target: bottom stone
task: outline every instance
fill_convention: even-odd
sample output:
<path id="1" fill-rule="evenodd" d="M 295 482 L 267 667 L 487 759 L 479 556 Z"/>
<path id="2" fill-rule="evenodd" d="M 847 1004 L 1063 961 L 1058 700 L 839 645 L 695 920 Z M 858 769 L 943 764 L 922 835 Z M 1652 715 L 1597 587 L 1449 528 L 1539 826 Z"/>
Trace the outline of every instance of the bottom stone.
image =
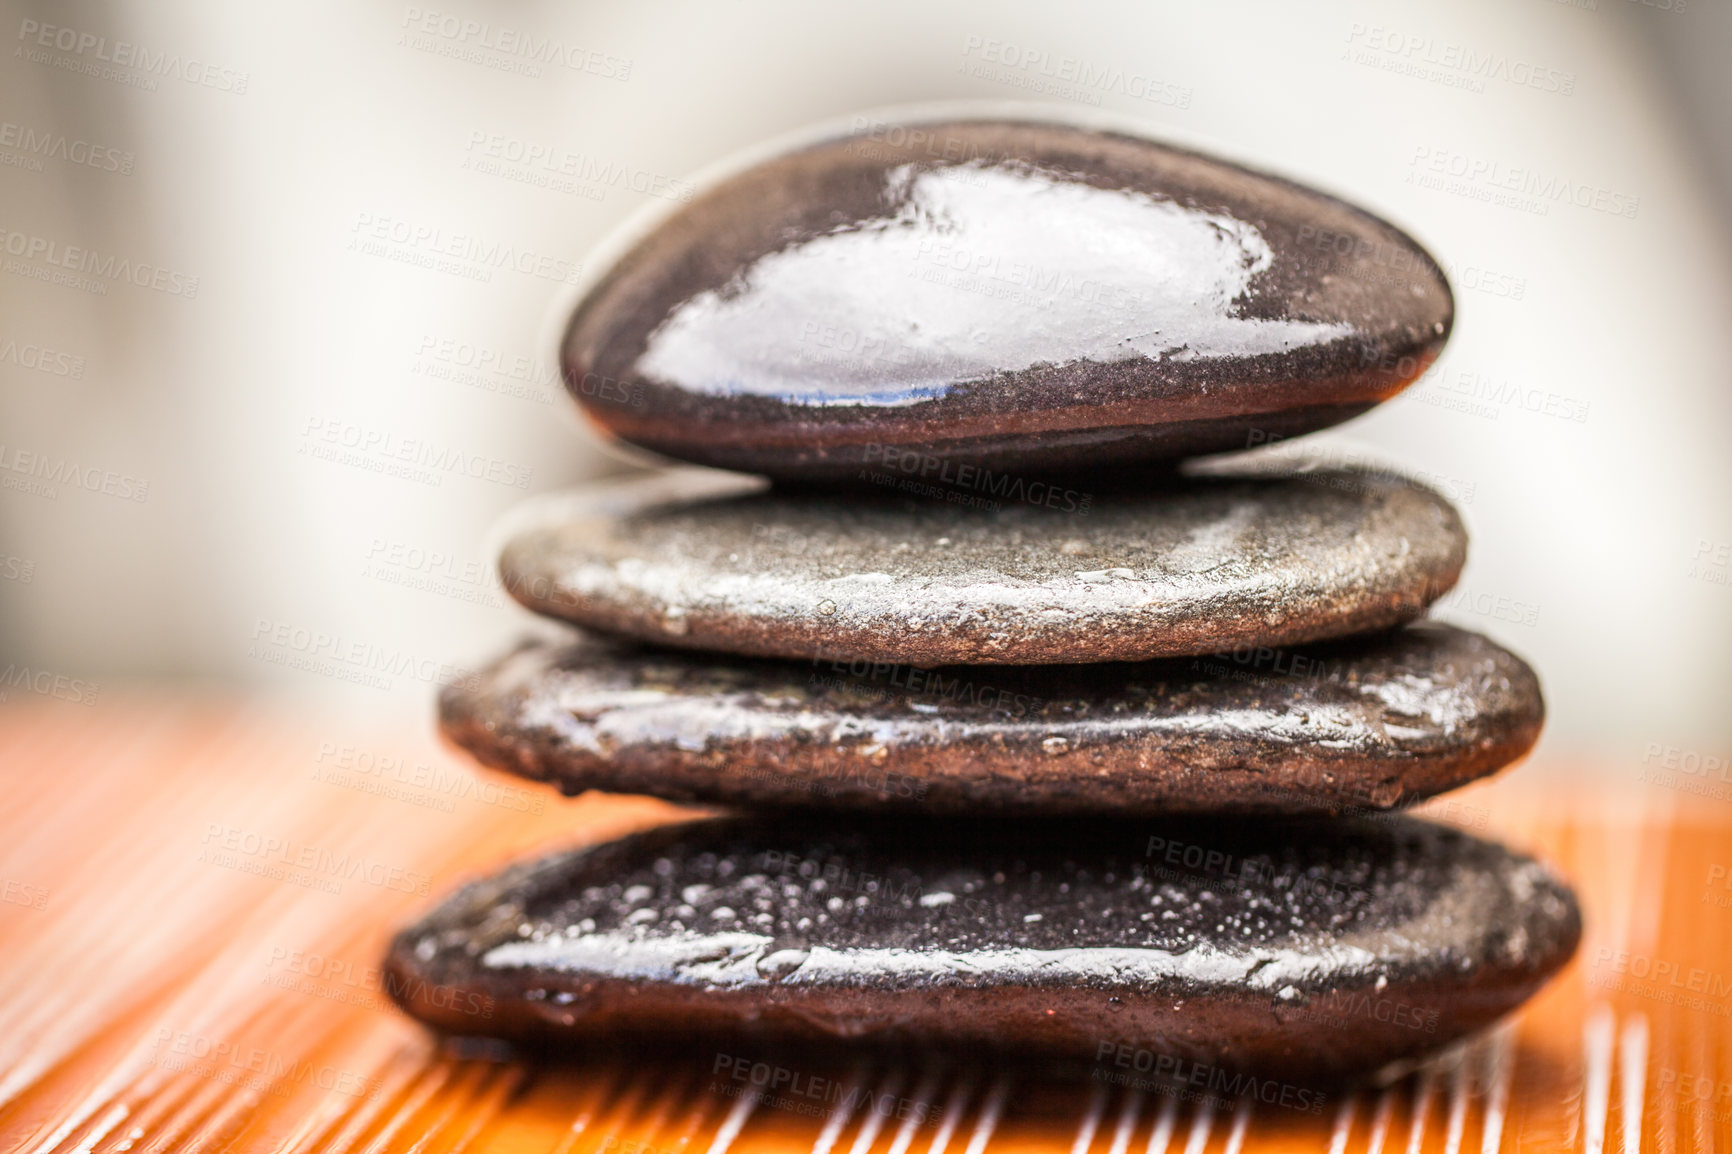
<path id="1" fill-rule="evenodd" d="M 632 1040 L 773 1044 L 827 1043 L 1062 1056 L 1096 1063 L 1101 1078 L 1203 1065 L 1322 1086 L 1441 1046 L 1516 1007 L 1572 956 L 1580 934 L 1580 916 L 1571 891 L 1536 861 L 1446 827 L 1396 815 L 1371 819 L 1166 822 L 711 819 L 671 826 L 528 863 L 465 888 L 392 942 L 386 986 L 409 1013 L 445 1031 L 559 1045 Z"/>

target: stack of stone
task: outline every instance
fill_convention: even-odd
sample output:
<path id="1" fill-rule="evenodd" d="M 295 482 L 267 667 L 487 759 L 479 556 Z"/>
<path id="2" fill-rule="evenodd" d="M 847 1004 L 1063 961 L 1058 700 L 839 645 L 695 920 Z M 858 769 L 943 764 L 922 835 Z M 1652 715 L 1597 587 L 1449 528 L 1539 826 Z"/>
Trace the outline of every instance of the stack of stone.
<path id="1" fill-rule="evenodd" d="M 1544 713 L 1533 671 L 1485 637 L 1418 619 L 1460 574 L 1466 533 L 1438 494 L 1386 472 L 1173 462 L 1302 434 L 1363 412 L 1422 373 L 1448 337 L 1453 299 L 1437 265 L 1403 232 L 1326 194 L 1142 139 L 1072 126 L 985 120 L 865 126 L 733 172 L 628 247 L 580 301 L 562 348 L 567 382 L 591 417 L 619 439 L 693 464 L 563 497 L 505 547 L 501 573 L 519 601 L 584 633 L 525 644 L 440 700 L 443 732 L 485 764 L 561 788 L 646 794 L 746 811 L 680 823 L 518 867 L 465 889 L 393 943 L 394 989 L 483 992 L 499 1009 L 487 1023 L 411 998 L 405 1008 L 441 1028 L 552 1042 L 669 1036 L 1073 1054 L 1117 1068 L 1250 1070 L 1308 1079 L 1343 1077 L 1441 1046 L 1518 1005 L 1570 957 L 1581 928 L 1572 893 L 1539 864 L 1502 847 L 1392 811 L 1500 769 L 1530 749 Z"/>

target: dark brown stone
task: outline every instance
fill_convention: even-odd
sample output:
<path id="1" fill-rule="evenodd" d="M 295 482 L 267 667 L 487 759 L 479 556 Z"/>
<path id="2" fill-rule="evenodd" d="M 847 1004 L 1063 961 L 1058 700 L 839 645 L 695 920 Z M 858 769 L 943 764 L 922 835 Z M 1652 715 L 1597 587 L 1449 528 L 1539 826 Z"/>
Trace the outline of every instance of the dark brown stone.
<path id="1" fill-rule="evenodd" d="M 1570 889 L 1534 860 L 1447 828 L 1401 816 L 1305 823 L 1246 820 L 1170 822 L 800 820 L 713 820 L 661 829 L 519 866 L 464 889 L 392 942 L 385 986 L 414 1015 L 444 1030 L 584 1048 L 631 1036 L 744 1043 L 834 1043 L 1067 1054 L 1116 1070 L 1118 1050 L 1225 1069 L 1260 1071 L 1310 1087 L 1438 1048 L 1512 1010 L 1572 956 L 1581 921 Z"/>
<path id="2" fill-rule="evenodd" d="M 1006 499 L 996 510 L 868 492 L 783 494 L 749 478 L 697 470 L 674 470 L 640 479 L 589 487 L 531 513 L 541 523 L 510 540 L 500 562 L 506 588 L 527 607 L 577 624 L 661 643 L 757 656 L 842 658 L 927 665 L 1085 663 L 1214 653 L 1242 645 L 1281 646 L 1381 629 L 1412 619 L 1455 582 L 1465 557 L 1465 532 L 1454 510 L 1436 494 L 1386 473 L 1320 472 L 1291 477 L 1169 478 L 1114 492 L 1057 491 L 1077 512 Z"/>
<path id="3" fill-rule="evenodd" d="M 956 667 L 936 669 L 830 661 L 793 663 L 693 654 L 583 637 L 563 645 L 532 641 L 440 697 L 444 735 L 491 767 L 552 783 L 571 795 L 592 789 L 706 803 L 989 814 L 1335 811 L 1409 804 L 1495 771 L 1528 751 L 1538 735 L 1544 711 L 1537 678 L 1523 661 L 1479 635 L 1422 622 L 1391 633 L 1297 651 L 1250 647 L 1219 655 L 1137 665 Z"/>
<path id="4" fill-rule="evenodd" d="M 857 479 L 862 470 L 931 459 L 948 467 L 1055 473 L 1229 450 L 1338 423 L 1397 393 L 1436 359 L 1453 324 L 1452 292 L 1437 265 L 1413 240 L 1385 222 L 1319 191 L 1135 137 L 1049 123 L 956 120 L 919 126 L 919 137 L 896 132 L 831 139 L 753 166 L 707 189 L 623 253 L 579 303 L 563 343 L 562 366 L 570 389 L 595 422 L 619 438 L 678 459 L 789 478 Z"/>

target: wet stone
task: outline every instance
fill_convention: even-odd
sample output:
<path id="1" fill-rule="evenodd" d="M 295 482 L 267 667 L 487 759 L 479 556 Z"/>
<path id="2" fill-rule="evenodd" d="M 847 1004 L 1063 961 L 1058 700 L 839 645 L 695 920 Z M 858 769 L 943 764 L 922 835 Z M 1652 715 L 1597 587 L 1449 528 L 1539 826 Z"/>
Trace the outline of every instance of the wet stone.
<path id="1" fill-rule="evenodd" d="M 579 1047 L 627 1037 L 754 1042 L 997 1050 L 1105 1061 L 1120 1048 L 1224 1068 L 1260 1071 L 1312 1086 L 1436 1049 L 1513 1009 L 1571 957 L 1580 936 L 1580 915 L 1570 890 L 1536 861 L 1446 827 L 1393 815 L 1332 821 L 974 822 L 717 819 L 659 829 L 515 867 L 461 891 L 392 942 L 385 985 L 410 1013 L 444 1030 Z"/>
<path id="2" fill-rule="evenodd" d="M 748 167 L 706 189 L 624 250 L 579 302 L 563 342 L 562 367 L 570 390 L 600 427 L 629 442 L 683 460 L 787 478 L 857 479 L 860 469 L 913 459 L 1051 474 L 1229 450 L 1342 422 L 1398 392 L 1434 361 L 1454 319 L 1451 290 L 1434 260 L 1397 228 L 1332 197 L 1277 178 L 1131 136 L 1051 123 L 975 120 L 826 140 Z"/>
<path id="3" fill-rule="evenodd" d="M 1541 727 L 1544 709 L 1537 679 L 1526 664 L 1484 637 L 1442 624 L 1420 623 L 1386 634 L 1296 650 L 1249 646 L 1207 657 L 1134 664 L 922 668 L 858 661 L 787 662 L 695 654 L 581 635 L 565 643 L 531 641 L 440 697 L 443 734 L 488 766 L 554 784 L 569 795 L 592 789 L 725 805 L 974 813 L 1348 812 L 1409 804 L 1496 771 L 1529 750 Z"/>
<path id="4" fill-rule="evenodd" d="M 1466 534 L 1457 513 L 1437 494 L 1391 474 L 1327 470 L 1293 476 L 1149 477 L 1132 488 L 1071 494 L 1076 511 L 1025 501 L 984 508 L 931 499 L 839 491 L 786 493 L 749 478 L 686 468 L 593 487 L 530 508 L 501 556 L 501 577 L 512 596 L 539 613 L 603 631 L 670 645 L 749 655 L 921 664 L 1035 664 L 1131 661 L 1222 652 L 1241 645 L 1284 646 L 1387 628 L 1412 619 L 1455 583 L 1465 558 Z"/>

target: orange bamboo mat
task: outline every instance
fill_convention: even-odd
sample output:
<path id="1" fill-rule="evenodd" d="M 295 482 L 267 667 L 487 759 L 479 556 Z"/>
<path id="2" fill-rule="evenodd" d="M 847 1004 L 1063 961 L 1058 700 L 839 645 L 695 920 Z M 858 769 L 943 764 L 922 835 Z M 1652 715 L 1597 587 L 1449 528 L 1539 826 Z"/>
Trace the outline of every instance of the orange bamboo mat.
<path id="1" fill-rule="evenodd" d="M 141 701 L 103 706 L 9 705 L 0 712 L 0 1154 L 217 1151 L 356 1154 L 719 1154 L 777 1150 L 838 1154 L 960 1154 L 1039 1149 L 1091 1154 L 1216 1154 L 1295 1149 L 1344 1154 L 1577 1150 L 1707 1154 L 1732 1148 L 1732 808 L 1648 784 L 1565 790 L 1527 773 L 1456 794 L 1432 812 L 1547 856 L 1580 885 L 1590 925 L 1578 962 L 1519 1017 L 1385 1088 L 1328 1100 L 1317 1114 L 1254 1101 L 1186 1101 L 1103 1082 L 1047 1086 L 985 1070 L 872 1066 L 795 1073 L 838 1078 L 856 1109 L 739 1093 L 710 1050 L 656 1065 L 595 1052 L 573 1067 L 534 1067 L 488 1047 L 444 1048 L 388 1005 L 375 964 L 388 933 L 465 876 L 553 845 L 608 836 L 657 819 L 665 807 L 641 800 L 565 800 L 469 769 L 426 737 L 268 709 Z"/>

